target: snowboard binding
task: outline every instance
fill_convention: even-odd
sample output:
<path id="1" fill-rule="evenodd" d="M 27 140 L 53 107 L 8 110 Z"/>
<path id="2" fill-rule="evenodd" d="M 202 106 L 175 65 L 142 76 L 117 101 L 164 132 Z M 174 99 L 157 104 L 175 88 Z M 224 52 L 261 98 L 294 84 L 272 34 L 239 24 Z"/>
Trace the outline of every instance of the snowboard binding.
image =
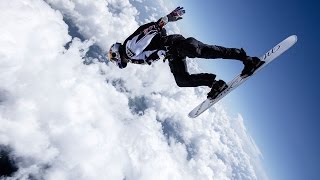
<path id="1" fill-rule="evenodd" d="M 225 90 L 228 86 L 225 82 L 226 81 L 220 80 L 218 81 L 214 81 L 213 85 L 212 86 L 211 91 L 207 94 L 207 98 L 211 99 L 215 99 L 221 92 Z"/>
<path id="2" fill-rule="evenodd" d="M 246 77 L 250 76 L 261 66 L 266 62 L 261 60 L 257 57 L 249 57 L 249 56 L 243 61 L 244 67 L 244 68 L 241 73 L 241 77 L 245 78 Z"/>

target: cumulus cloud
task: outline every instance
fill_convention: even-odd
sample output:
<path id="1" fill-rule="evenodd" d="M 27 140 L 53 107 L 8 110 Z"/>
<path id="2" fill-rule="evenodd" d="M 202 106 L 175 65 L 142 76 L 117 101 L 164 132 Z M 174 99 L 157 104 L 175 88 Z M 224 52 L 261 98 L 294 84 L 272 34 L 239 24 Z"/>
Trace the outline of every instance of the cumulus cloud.
<path id="1" fill-rule="evenodd" d="M 87 37 L 95 39 L 99 45 L 106 49 L 109 45 L 122 38 L 131 34 L 138 26 L 135 18 L 138 14 L 137 9 L 127 0 L 107 0 L 83 1 L 75 1 L 53 0 L 46 0 L 52 7 L 62 12 L 64 16 L 72 19 L 79 29 L 80 33 Z"/>
<path id="2" fill-rule="evenodd" d="M 113 0 L 92 0 L 73 1 L 51 0 L 11 0 L 10 2 L 0 1 L 0 63 L 0 144 L 11 148 L 18 170 L 11 179 L 161 179 L 258 179 L 259 175 L 255 169 L 255 158 L 261 155 L 247 134 L 241 118 L 231 118 L 220 103 L 197 119 L 188 119 L 187 114 L 205 95 L 206 88 L 180 88 L 176 86 L 167 64 L 159 62 L 151 66 L 128 65 L 126 69 L 120 70 L 111 64 L 99 63 L 84 65 L 83 61 L 90 46 L 95 42 L 103 49 L 119 39 L 123 40 L 142 23 L 141 9 L 135 4 L 143 1 Z M 69 36 L 68 26 L 65 22 L 66 18 L 70 19 L 78 28 L 84 40 Z M 169 10 L 162 5 L 158 11 L 165 15 Z M 197 65 L 191 61 L 190 66 L 193 71 L 197 71 Z M 155 4 L 150 4 L 149 11 Z M 69 42 L 69 48 L 64 48 Z M 162 1 L 155 1 L 161 5 Z"/>

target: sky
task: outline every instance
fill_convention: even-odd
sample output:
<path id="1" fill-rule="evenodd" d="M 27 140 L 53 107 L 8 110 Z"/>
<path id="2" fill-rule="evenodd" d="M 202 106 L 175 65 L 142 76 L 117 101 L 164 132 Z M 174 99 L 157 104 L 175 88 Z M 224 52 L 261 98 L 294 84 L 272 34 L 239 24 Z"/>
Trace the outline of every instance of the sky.
<path id="1" fill-rule="evenodd" d="M 318 130 L 319 124 L 317 114 L 317 104 L 319 88 L 315 85 L 319 82 L 316 74 L 318 65 L 316 53 L 318 51 L 319 29 L 315 24 L 320 16 L 316 6 L 310 2 L 294 1 L 250 1 L 231 1 L 226 2 L 214 1 L 203 3 L 188 1 L 180 1 L 187 10 L 185 21 L 180 23 L 186 28 L 185 33 L 190 36 L 195 36 L 207 43 L 222 45 L 232 47 L 243 47 L 249 55 L 260 56 L 287 37 L 294 34 L 298 36 L 298 42 L 290 49 L 269 66 L 222 100 L 229 108 L 232 113 L 241 112 L 244 118 L 250 133 L 254 136 L 257 144 L 262 152 L 266 171 L 271 179 L 319 179 L 319 172 L 320 168 L 318 164 L 320 158 L 318 154 L 320 145 L 318 139 L 319 135 Z M 201 67 L 208 72 L 215 72 L 219 78 L 230 80 L 237 73 L 241 71 L 242 65 L 235 62 L 223 62 L 219 61 L 209 62 L 200 60 Z"/>
<path id="2" fill-rule="evenodd" d="M 274 1 L 258 2 L 252 1 L 240 2 L 225 2 L 209 1 L 202 3 L 192 1 L 146 0 L 92 0 L 75 1 L 53 0 L 12 0 L 8 2 L 0 1 L 0 63 L 0 148 L 11 149 L 9 155 L 19 169 L 12 175 L 12 179 L 150 179 L 156 177 L 160 179 L 319 179 L 317 163 L 319 150 L 316 111 L 317 87 L 305 89 L 316 81 L 316 41 L 319 37 L 314 35 L 318 31 L 312 22 L 317 22 L 316 6 L 294 2 L 289 4 Z M 298 37 L 298 43 L 276 61 L 229 95 L 212 108 L 196 119 L 190 119 L 187 115 L 190 110 L 205 98 L 208 88 L 178 88 L 166 63 L 159 62 L 149 66 L 130 65 L 121 71 L 111 63 L 102 62 L 104 53 L 116 41 L 122 41 L 140 25 L 157 19 L 174 9 L 177 5 L 184 6 L 187 12 L 182 21 L 168 25 L 168 33 L 181 33 L 186 36 L 193 36 L 206 43 L 245 48 L 249 54 L 260 55 L 288 36 L 295 33 Z M 187 61 L 191 72 L 215 72 L 219 78 L 230 79 L 242 69 L 241 63 L 234 61 L 202 61 L 197 59 Z M 90 61 L 89 65 L 85 65 L 82 61 Z"/>
<path id="3" fill-rule="evenodd" d="M 11 174 L 9 179 L 59 179 L 63 180 L 76 179 L 94 180 L 99 179 L 178 179 L 268 179 L 261 164 L 261 151 L 248 131 L 241 113 L 229 114 L 225 105 L 219 104 L 195 120 L 188 117 L 188 112 L 205 96 L 209 89 L 204 87 L 194 88 L 178 88 L 167 64 L 161 61 L 150 66 L 140 66 L 132 64 L 122 70 L 107 61 L 102 63 L 104 54 L 113 42 L 122 41 L 143 23 L 158 19 L 177 6 L 170 1 L 160 0 L 156 1 L 100 0 L 67 1 L 61 0 L 13 0 L 9 2 L 0 1 L 0 22 L 2 26 L 0 30 L 0 139 L 1 164 L 8 158 L 16 170 Z M 167 27 L 169 33 L 179 33 L 181 29 L 178 24 L 173 23 Z M 189 60 L 190 71 L 201 72 L 195 61 Z"/>

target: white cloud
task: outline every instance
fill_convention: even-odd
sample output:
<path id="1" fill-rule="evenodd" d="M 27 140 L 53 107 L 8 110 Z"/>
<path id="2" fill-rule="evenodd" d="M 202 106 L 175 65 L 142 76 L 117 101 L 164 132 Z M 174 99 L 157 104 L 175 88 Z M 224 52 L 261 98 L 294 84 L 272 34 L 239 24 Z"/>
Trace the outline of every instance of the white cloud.
<path id="1" fill-rule="evenodd" d="M 59 10 L 66 16 L 72 19 L 76 24 L 79 28 L 81 33 L 88 38 L 94 38 L 97 42 L 102 48 L 109 48 L 111 44 L 120 39 L 131 34 L 138 26 L 137 21 L 136 23 L 135 18 L 138 14 L 137 9 L 130 4 L 128 0 L 98 0 L 92 1 L 88 0 L 78 1 L 50 0 L 46 0 L 50 5 Z"/>
<path id="2" fill-rule="evenodd" d="M 13 0 L 9 2 L 0 1 L 0 20 L 2 27 L 0 31 L 0 143 L 12 147 L 19 162 L 19 170 L 12 179 L 28 179 L 30 175 L 36 178 L 57 179 L 152 179 L 156 177 L 160 179 L 257 179 L 258 175 L 254 169 L 255 163 L 250 160 L 260 154 L 252 144 L 248 146 L 250 139 L 246 134 L 241 118 L 230 118 L 220 105 L 207 112 L 197 119 L 188 119 L 187 114 L 205 95 L 206 88 L 180 88 L 176 86 L 167 64 L 159 62 L 151 66 L 128 65 L 126 69 L 120 70 L 111 64 L 110 66 L 100 63 L 85 66 L 82 59 L 92 42 L 88 41 L 82 42 L 78 39 L 73 39 L 69 49 L 65 50 L 64 45 L 71 40 L 67 26 L 64 22 L 62 14 L 72 19 L 87 39 L 94 38 L 103 49 L 119 39 L 124 40 L 138 25 L 139 11 L 128 0 L 116 1 L 91 0 L 75 1 L 47 0 L 57 11 L 41 0 Z M 192 71 L 197 71 L 196 64 L 190 63 Z M 164 15 L 167 9 L 160 8 Z"/>

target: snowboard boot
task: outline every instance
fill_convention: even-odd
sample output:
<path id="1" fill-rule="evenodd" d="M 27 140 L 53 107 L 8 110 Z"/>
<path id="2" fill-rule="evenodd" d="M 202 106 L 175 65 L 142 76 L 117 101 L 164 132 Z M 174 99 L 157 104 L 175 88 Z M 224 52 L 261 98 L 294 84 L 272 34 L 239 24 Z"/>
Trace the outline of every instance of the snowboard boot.
<path id="1" fill-rule="evenodd" d="M 218 80 L 220 81 L 214 81 L 210 92 L 207 94 L 207 98 L 213 99 L 217 97 L 219 94 L 221 92 L 227 88 L 228 87 L 226 83 L 222 80 Z"/>
<path id="2" fill-rule="evenodd" d="M 247 56 L 245 60 L 243 60 L 244 68 L 242 71 L 241 76 L 244 77 L 251 76 L 259 67 L 265 63 L 265 62 L 261 60 L 257 57 L 253 57 Z"/>

